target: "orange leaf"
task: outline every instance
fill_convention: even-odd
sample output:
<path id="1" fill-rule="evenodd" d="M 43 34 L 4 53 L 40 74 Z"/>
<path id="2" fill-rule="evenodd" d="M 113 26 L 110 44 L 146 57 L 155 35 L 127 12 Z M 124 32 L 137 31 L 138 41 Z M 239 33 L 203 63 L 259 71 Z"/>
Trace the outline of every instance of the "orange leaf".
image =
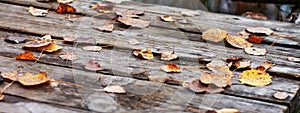
<path id="1" fill-rule="evenodd" d="M 41 72 L 36 75 L 32 75 L 31 73 L 27 72 L 22 76 L 19 76 L 18 80 L 22 85 L 27 86 L 32 86 L 37 85 L 48 82 L 50 80 L 47 76 L 45 72 Z"/>
<path id="2" fill-rule="evenodd" d="M 259 44 L 262 42 L 263 38 L 259 36 L 253 35 L 251 35 L 248 40 L 249 42 Z"/>
<path id="3" fill-rule="evenodd" d="M 181 72 L 182 71 L 179 66 L 176 65 L 172 63 L 167 64 L 169 65 L 163 66 L 162 65 L 161 69 L 166 72 L 171 72 L 172 73 L 177 72 Z"/>
<path id="4" fill-rule="evenodd" d="M 76 9 L 75 8 L 71 6 L 66 4 L 60 3 L 56 10 L 54 10 L 58 13 L 76 13 Z"/>
<path id="5" fill-rule="evenodd" d="M 166 22 L 174 22 L 175 20 L 170 16 L 166 15 L 164 16 L 160 16 L 160 19 Z"/>
<path id="6" fill-rule="evenodd" d="M 40 47 L 39 47 L 36 49 L 41 51 L 43 51 L 41 50 L 48 52 L 54 52 L 60 50 L 62 47 L 54 43 L 52 43 L 46 46 Z"/>
<path id="7" fill-rule="evenodd" d="M 237 48 L 247 48 L 252 46 L 252 44 L 245 40 L 245 39 L 238 36 L 227 36 L 226 39 L 227 42 L 231 45 Z"/>
<path id="8" fill-rule="evenodd" d="M 23 60 L 36 61 L 37 60 L 33 54 L 29 51 L 25 51 L 25 53 L 20 54 L 16 56 L 16 59 L 19 60 Z"/>

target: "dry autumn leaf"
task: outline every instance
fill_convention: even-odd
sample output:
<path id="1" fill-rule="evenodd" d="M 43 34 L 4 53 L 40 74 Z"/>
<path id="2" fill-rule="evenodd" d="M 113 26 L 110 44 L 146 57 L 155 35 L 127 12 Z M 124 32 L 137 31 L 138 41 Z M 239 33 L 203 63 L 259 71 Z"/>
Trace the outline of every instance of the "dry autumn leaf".
<path id="1" fill-rule="evenodd" d="M 169 60 L 167 61 L 173 60 L 178 58 L 178 56 L 173 53 L 175 52 L 162 52 L 161 55 L 161 60 Z"/>
<path id="2" fill-rule="evenodd" d="M 93 4 L 89 6 L 89 8 L 97 10 L 110 10 L 114 8 L 115 6 L 115 4 L 111 4 L 113 3 L 109 4 Z"/>
<path id="3" fill-rule="evenodd" d="M 247 28 L 246 31 L 254 34 L 261 34 L 268 35 L 268 36 L 274 33 L 274 31 L 269 28 L 261 27 L 255 27 L 253 28 Z"/>
<path id="4" fill-rule="evenodd" d="M 266 70 L 267 70 L 276 64 L 273 64 L 273 63 L 269 61 L 265 61 L 265 62 L 261 64 L 261 65 L 256 68 L 258 70 L 266 72 Z"/>
<path id="5" fill-rule="evenodd" d="M 223 109 L 217 110 L 216 109 L 216 113 L 242 113 L 240 111 L 236 109 L 224 108 Z"/>
<path id="6" fill-rule="evenodd" d="M 179 66 L 175 65 L 177 64 L 170 63 L 166 65 L 161 67 L 161 68 L 164 72 L 173 73 L 178 73 L 182 71 Z"/>
<path id="7" fill-rule="evenodd" d="M 96 61 L 91 60 L 89 61 L 84 64 L 84 68 L 88 70 L 97 71 L 104 70 L 104 68 L 100 66 L 100 64 Z"/>
<path id="8" fill-rule="evenodd" d="M 288 96 L 289 95 L 285 92 L 277 92 L 272 95 L 277 99 L 283 100 L 287 98 Z"/>
<path id="9" fill-rule="evenodd" d="M 208 85 L 207 84 L 203 84 L 200 80 L 193 80 L 188 86 L 188 88 L 194 92 L 198 93 L 207 91 L 207 87 Z"/>
<path id="10" fill-rule="evenodd" d="M 141 50 L 143 49 L 135 49 L 134 51 L 133 49 L 133 54 L 137 57 L 142 58 L 148 60 L 154 59 L 154 57 L 151 50 L 149 49 Z"/>
<path id="11" fill-rule="evenodd" d="M 73 7 L 69 5 L 62 3 L 61 2 L 55 11 L 58 13 L 69 13 L 73 14 L 76 13 L 76 9 Z"/>
<path id="12" fill-rule="evenodd" d="M 31 73 L 27 72 L 22 76 L 19 76 L 18 80 L 22 85 L 27 86 L 32 86 L 37 85 L 48 82 L 50 80 L 47 76 L 45 72 L 40 72 L 36 75 L 32 75 Z"/>
<path id="13" fill-rule="evenodd" d="M 25 52 L 16 56 L 17 61 L 18 60 L 22 60 L 35 61 L 38 59 L 36 58 L 35 57 L 30 51 L 25 51 Z"/>
<path id="14" fill-rule="evenodd" d="M 18 44 L 19 43 L 25 42 L 26 40 L 26 38 L 14 36 L 8 36 L 5 40 L 5 41 Z"/>
<path id="15" fill-rule="evenodd" d="M 58 3 L 64 3 L 65 4 L 73 2 L 73 0 L 57 0 Z"/>
<path id="16" fill-rule="evenodd" d="M 174 21 L 173 17 L 166 15 L 162 16 L 160 16 L 160 19 L 166 22 L 174 22 L 175 20 Z"/>
<path id="17" fill-rule="evenodd" d="M 36 16 L 46 16 L 48 14 L 48 10 L 37 9 L 31 6 L 30 6 L 28 11 L 31 15 Z"/>
<path id="18" fill-rule="evenodd" d="M 249 47 L 251 48 L 246 48 L 244 49 L 247 54 L 260 56 L 261 55 L 265 55 L 267 51 L 266 49 L 254 47 Z"/>
<path id="19" fill-rule="evenodd" d="M 102 31 L 112 32 L 114 28 L 114 25 L 112 24 L 105 24 L 107 25 L 97 26 L 93 27 L 95 28 Z"/>
<path id="20" fill-rule="evenodd" d="M 242 72 L 242 73 L 239 77 L 240 82 L 244 84 L 247 84 L 253 86 L 264 86 L 268 85 L 272 82 L 271 78 L 272 78 L 269 74 L 263 71 L 255 69 L 250 69 L 252 70 L 247 70 Z"/>
<path id="21" fill-rule="evenodd" d="M 246 48 L 253 46 L 252 45 L 252 44 L 245 40 L 245 39 L 238 36 L 228 36 L 225 38 L 228 43 L 233 46 L 237 48 L 243 48 L 241 49 Z"/>
<path id="22" fill-rule="evenodd" d="M 209 84 L 207 88 L 207 92 L 212 94 L 219 93 L 224 91 L 224 89 L 213 84 Z"/>
<path id="23" fill-rule="evenodd" d="M 233 76 L 231 71 L 229 69 L 228 63 L 227 65 L 224 61 L 218 60 L 214 60 L 212 61 L 205 66 L 214 73 L 220 75 L 229 76 Z"/>
<path id="24" fill-rule="evenodd" d="M 286 58 L 290 61 L 296 62 L 300 62 L 300 58 L 292 57 L 288 57 Z"/>
<path id="25" fill-rule="evenodd" d="M 245 30 L 243 30 L 237 33 L 242 36 L 247 36 L 252 35 Z"/>
<path id="26" fill-rule="evenodd" d="M 124 24 L 127 25 L 140 28 L 144 28 L 150 25 L 150 22 L 149 21 L 139 20 L 141 19 L 127 18 L 119 17 L 118 20 L 119 21 Z"/>
<path id="27" fill-rule="evenodd" d="M 8 79 L 14 81 L 18 81 L 19 76 L 23 74 L 24 73 L 20 73 L 17 71 L 13 71 L 9 72 L 1 73 L 1 75 L 4 79 Z"/>
<path id="28" fill-rule="evenodd" d="M 200 77 L 200 81 L 205 84 L 213 84 L 217 86 L 218 87 L 222 87 L 231 86 L 232 84 L 231 76 L 218 75 L 218 74 L 207 72 L 202 72 Z"/>
<path id="29" fill-rule="evenodd" d="M 235 62 L 235 65 L 237 69 L 244 68 L 249 68 L 251 65 L 251 61 L 241 62 L 243 61 L 239 61 Z"/>
<path id="30" fill-rule="evenodd" d="M 88 51 L 97 52 L 98 52 L 102 50 L 102 47 L 100 46 L 84 46 L 83 49 Z"/>
<path id="31" fill-rule="evenodd" d="M 71 60 L 72 61 L 78 59 L 78 58 L 76 55 L 72 55 L 74 54 L 70 52 L 66 52 L 58 57 L 62 58 L 60 59 L 67 60 Z"/>
<path id="32" fill-rule="evenodd" d="M 242 60 L 244 58 L 237 56 L 233 56 L 228 58 L 225 60 L 228 62 L 233 62 Z"/>
<path id="33" fill-rule="evenodd" d="M 46 46 L 52 44 L 50 43 L 54 43 L 51 41 L 47 41 L 43 40 L 39 41 L 40 40 L 33 40 L 35 41 L 30 41 L 25 43 L 24 46 L 24 47 L 29 48 L 34 48 Z"/>
<path id="34" fill-rule="evenodd" d="M 51 53 L 51 52 L 55 52 L 63 48 L 61 47 L 63 46 L 60 46 L 54 43 L 53 43 L 49 44 L 49 45 L 36 48 L 37 50 L 41 51 L 45 51 Z"/>
<path id="35" fill-rule="evenodd" d="M 119 85 L 110 85 L 112 86 L 108 86 L 103 89 L 105 92 L 114 93 L 126 93 L 126 90 L 122 87 Z"/>
<path id="36" fill-rule="evenodd" d="M 228 33 L 226 31 L 216 28 L 211 28 L 203 32 L 202 37 L 203 40 L 206 40 L 215 42 L 219 42 L 223 40 L 223 39 L 227 37 Z"/>
<path id="37" fill-rule="evenodd" d="M 137 18 L 141 15 L 144 15 L 144 11 L 140 10 L 132 10 L 122 9 L 118 9 L 116 12 L 117 15 L 122 17 L 125 18 Z"/>
<path id="38" fill-rule="evenodd" d="M 259 44 L 262 42 L 263 38 L 260 36 L 254 35 L 250 35 L 248 39 L 249 42 Z"/>
<path id="39" fill-rule="evenodd" d="M 73 36 L 67 36 L 62 39 L 66 42 L 75 42 L 77 38 Z"/>

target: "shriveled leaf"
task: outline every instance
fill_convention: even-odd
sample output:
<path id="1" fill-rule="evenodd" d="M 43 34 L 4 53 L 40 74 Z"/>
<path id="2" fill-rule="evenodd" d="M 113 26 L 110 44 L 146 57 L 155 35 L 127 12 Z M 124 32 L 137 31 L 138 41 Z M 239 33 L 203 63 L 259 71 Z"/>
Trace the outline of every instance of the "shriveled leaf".
<path id="1" fill-rule="evenodd" d="M 115 6 L 116 5 L 111 3 L 109 4 L 93 4 L 89 6 L 89 8 L 97 10 L 110 10 L 114 8 Z"/>
<path id="2" fill-rule="evenodd" d="M 98 52 L 102 50 L 102 47 L 100 46 L 84 46 L 83 49 L 88 51 L 97 52 Z"/>
<path id="3" fill-rule="evenodd" d="M 182 71 L 179 66 L 175 65 L 177 64 L 170 63 L 166 65 L 161 67 L 161 68 L 164 72 L 173 73 L 178 73 Z"/>
<path id="4" fill-rule="evenodd" d="M 18 60 L 22 60 L 35 61 L 37 60 L 33 54 L 29 51 L 25 51 L 25 52 L 16 56 L 17 61 Z"/>
<path id="5" fill-rule="evenodd" d="M 249 68 L 251 65 L 251 61 L 241 62 L 243 61 L 237 61 L 236 63 L 235 61 L 235 66 L 238 68 Z"/>
<path id="6" fill-rule="evenodd" d="M 252 28 L 247 28 L 246 31 L 254 34 L 260 34 L 271 35 L 274 31 L 269 28 L 261 27 L 254 27 Z"/>
<path id="7" fill-rule="evenodd" d="M 162 52 L 161 55 L 161 60 L 171 60 L 176 59 L 179 57 L 173 53 L 175 52 Z"/>
<path id="8" fill-rule="evenodd" d="M 44 46 L 36 48 L 37 50 L 42 51 L 51 52 L 55 52 L 63 48 L 61 47 L 63 46 L 60 46 L 54 43 L 51 43 L 51 44 Z"/>
<path id="9" fill-rule="evenodd" d="M 73 2 L 73 0 L 57 0 L 58 3 L 64 3 L 65 4 Z"/>
<path id="10" fill-rule="evenodd" d="M 200 77 L 200 81 L 205 84 L 213 84 L 217 86 L 218 87 L 222 87 L 231 86 L 232 84 L 231 76 L 218 75 L 218 74 L 207 72 L 202 72 Z"/>
<path id="11" fill-rule="evenodd" d="M 119 17 L 118 20 L 119 21 L 124 24 L 127 25 L 140 28 L 144 28 L 150 25 L 150 22 L 149 21 L 139 20 L 141 19 L 127 18 Z"/>
<path id="12" fill-rule="evenodd" d="M 1 75 L 4 79 L 8 79 L 14 81 L 18 81 L 19 75 L 20 73 L 17 71 L 13 71 L 9 72 L 1 73 Z"/>
<path id="13" fill-rule="evenodd" d="M 95 28 L 102 31 L 112 32 L 114 28 L 114 25 L 112 24 L 107 24 L 105 25 L 101 26 L 97 26 L 93 27 Z"/>
<path id="14" fill-rule="evenodd" d="M 285 92 L 277 92 L 272 95 L 277 99 L 283 100 L 287 98 L 288 96 L 289 95 Z"/>
<path id="15" fill-rule="evenodd" d="M 67 60 L 71 60 L 72 61 L 78 59 L 77 55 L 75 55 L 71 52 L 66 52 L 58 57 L 62 58 L 60 59 Z"/>
<path id="16" fill-rule="evenodd" d="M 200 80 L 193 80 L 188 86 L 190 87 L 188 88 L 194 92 L 198 93 L 207 91 L 207 87 L 208 85 L 201 83 Z"/>
<path id="17" fill-rule="evenodd" d="M 31 6 L 30 6 L 28 11 L 31 15 L 36 16 L 46 16 L 48 14 L 48 10 L 37 9 Z"/>
<path id="18" fill-rule="evenodd" d="M 228 33 L 226 31 L 216 28 L 211 28 L 203 32 L 202 37 L 203 40 L 206 40 L 215 42 L 219 42 L 223 40 L 223 39 L 227 37 Z"/>
<path id="19" fill-rule="evenodd" d="M 265 20 L 267 20 L 268 19 L 266 15 L 265 17 L 265 15 L 261 13 L 250 12 L 246 12 L 241 15 L 248 18 L 258 19 Z"/>
<path id="20" fill-rule="evenodd" d="M 100 64 L 96 61 L 91 60 L 89 61 L 84 64 L 84 68 L 88 70 L 97 71 L 104 70 L 104 68 L 100 66 Z"/>
<path id="21" fill-rule="evenodd" d="M 140 43 L 141 42 L 136 39 L 131 39 L 127 41 L 129 42 L 128 43 L 132 45 L 136 45 Z"/>
<path id="22" fill-rule="evenodd" d="M 168 80 L 170 80 L 170 77 L 166 76 L 147 76 L 149 80 L 149 81 L 156 82 L 164 83 L 165 82 Z"/>
<path id="23" fill-rule="evenodd" d="M 238 36 L 228 36 L 225 38 L 228 43 L 233 46 L 237 48 L 243 48 L 241 49 L 246 48 L 253 46 L 252 45 L 252 44 L 245 40 L 245 39 Z"/>
<path id="24" fill-rule="evenodd" d="M 179 12 L 184 16 L 188 16 L 191 17 L 199 15 L 199 13 L 195 11 L 185 10 L 187 11 L 183 11 Z"/>
<path id="25" fill-rule="evenodd" d="M 250 35 L 248 39 L 249 42 L 259 44 L 262 42 L 263 38 L 260 36 L 254 35 Z"/>
<path id="26" fill-rule="evenodd" d="M 242 113 L 238 110 L 236 109 L 226 108 L 222 108 L 224 109 L 216 110 L 216 113 Z"/>
<path id="27" fill-rule="evenodd" d="M 5 40 L 5 41 L 18 44 L 18 43 L 22 43 L 26 41 L 26 38 L 14 36 L 8 36 Z"/>
<path id="28" fill-rule="evenodd" d="M 264 72 L 276 64 L 273 64 L 273 63 L 269 61 L 265 61 L 265 62 L 261 64 L 261 65 L 256 68 L 258 70 L 264 71 Z"/>
<path id="29" fill-rule="evenodd" d="M 126 90 L 122 87 L 119 85 L 112 85 L 105 87 L 103 90 L 106 92 L 113 93 L 117 93 L 121 94 L 122 93 L 126 93 Z"/>
<path id="30" fill-rule="evenodd" d="M 244 84 L 247 84 L 253 86 L 264 86 L 268 85 L 272 82 L 271 78 L 272 78 L 269 74 L 263 71 L 255 69 L 250 69 L 252 70 L 247 70 L 242 72 L 242 73 L 239 77 L 240 82 Z"/>
<path id="31" fill-rule="evenodd" d="M 244 49 L 247 54 L 260 56 L 261 55 L 265 55 L 267 51 L 267 50 L 263 48 L 251 47 L 250 48 L 246 48 Z"/>
<path id="32" fill-rule="evenodd" d="M 298 62 L 300 62 L 300 58 L 292 57 L 287 57 L 289 61 Z"/>
<path id="33" fill-rule="evenodd" d="M 175 20 L 174 21 L 173 17 L 166 15 L 162 16 L 160 16 L 160 19 L 166 22 L 174 22 Z"/>
<path id="34" fill-rule="evenodd" d="M 144 11 L 140 10 L 132 10 L 122 9 L 118 9 L 116 12 L 117 15 L 122 17 L 125 18 L 137 18 L 141 15 L 144 15 Z"/>
<path id="35" fill-rule="evenodd" d="M 151 50 L 149 49 L 141 50 L 143 49 L 135 49 L 134 51 L 133 49 L 133 54 L 137 57 L 142 58 L 148 60 L 154 59 L 154 57 Z"/>
<path id="36" fill-rule="evenodd" d="M 18 80 L 22 85 L 27 86 L 32 86 L 42 84 L 47 82 L 51 79 L 49 77 L 48 79 L 46 72 L 40 72 L 36 75 L 32 75 L 32 74 L 28 72 L 27 71 L 24 75 L 19 77 Z"/>
<path id="37" fill-rule="evenodd" d="M 68 13 L 75 14 L 76 13 L 76 9 L 73 7 L 69 5 L 62 3 L 61 2 L 55 11 L 58 13 Z"/>

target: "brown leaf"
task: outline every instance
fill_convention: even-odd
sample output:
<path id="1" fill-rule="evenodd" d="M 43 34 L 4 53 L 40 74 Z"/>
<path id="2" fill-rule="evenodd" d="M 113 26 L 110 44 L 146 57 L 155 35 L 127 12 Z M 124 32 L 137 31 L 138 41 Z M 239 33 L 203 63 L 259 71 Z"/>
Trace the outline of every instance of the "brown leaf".
<path id="1" fill-rule="evenodd" d="M 135 49 L 134 51 L 133 49 L 133 54 L 137 57 L 142 58 L 148 60 L 154 59 L 154 57 L 151 50 L 149 49 L 144 50 L 140 49 Z"/>
<path id="2" fill-rule="evenodd" d="M 265 55 L 267 51 L 268 50 L 260 48 L 252 47 L 248 47 L 250 48 L 245 48 L 245 52 L 248 54 L 260 56 L 261 55 Z"/>
<path id="3" fill-rule="evenodd" d="M 111 4 L 113 3 L 109 4 L 93 4 L 89 6 L 89 8 L 97 10 L 110 10 L 114 8 L 115 6 L 115 4 Z"/>
<path id="4" fill-rule="evenodd" d="M 24 47 L 31 48 L 35 48 L 49 45 L 54 42 L 51 41 L 41 40 L 42 41 L 36 40 L 32 41 L 30 41 L 25 43 L 24 46 Z"/>
<path id="5" fill-rule="evenodd" d="M 219 93 L 224 91 L 224 89 L 213 84 L 209 84 L 207 90 L 207 92 L 212 94 Z"/>
<path id="6" fill-rule="evenodd" d="M 116 12 L 117 15 L 122 17 L 125 18 L 137 18 L 140 16 L 138 15 L 143 15 L 144 13 L 144 11 L 140 10 L 132 10 L 122 9 L 118 9 Z"/>
<path id="7" fill-rule="evenodd" d="M 98 29 L 102 31 L 112 32 L 114 28 L 114 25 L 112 24 L 105 24 L 107 25 L 99 26 L 100 27 L 95 26 L 94 28 Z"/>
<path id="8" fill-rule="evenodd" d="M 118 20 L 119 21 L 124 24 L 127 25 L 140 28 L 145 28 L 150 25 L 150 22 L 149 21 L 139 20 L 141 19 L 127 18 L 119 17 Z"/>
<path id="9" fill-rule="evenodd" d="M 161 68 L 164 72 L 173 73 L 178 73 L 182 71 L 179 66 L 175 65 L 177 64 L 170 63 L 166 65 L 161 67 Z"/>
<path id="10" fill-rule="evenodd" d="M 103 70 L 105 69 L 101 67 L 100 64 L 96 61 L 91 60 L 89 61 L 84 64 L 84 68 L 88 70 L 97 71 Z"/>
<path id="11" fill-rule="evenodd" d="M 288 96 L 289 95 L 285 92 L 277 92 L 272 95 L 277 99 L 283 100 L 287 98 Z"/>
<path id="12" fill-rule="evenodd" d="M 122 93 L 126 93 L 126 90 L 122 87 L 119 85 L 110 85 L 112 86 L 108 86 L 103 89 L 105 92 L 114 93 L 120 93 L 118 94 Z"/>
<path id="13" fill-rule="evenodd" d="M 75 54 L 74 56 L 72 52 L 65 52 L 64 54 L 60 55 L 60 58 L 66 60 L 71 60 L 72 61 L 78 59 L 78 58 Z"/>
<path id="14" fill-rule="evenodd" d="M 237 56 L 232 56 L 234 57 L 230 57 L 225 60 L 228 62 L 233 62 L 242 60 L 244 58 Z"/>
<path id="15" fill-rule="evenodd" d="M 194 92 L 198 93 L 207 91 L 207 87 L 208 85 L 201 83 L 200 80 L 193 80 L 188 86 L 190 87 L 188 88 Z"/>
<path id="16" fill-rule="evenodd" d="M 241 62 L 243 61 L 237 61 L 236 63 L 235 61 L 235 65 L 238 69 L 241 68 L 249 68 L 251 65 L 251 61 Z"/>
<path id="17" fill-rule="evenodd" d="M 231 70 L 230 72 L 229 67 L 224 61 L 218 60 L 214 60 L 212 61 L 205 66 L 214 73 L 220 75 L 229 76 L 233 76 Z"/>
<path id="18" fill-rule="evenodd" d="M 37 60 L 33 54 L 29 51 L 25 51 L 25 53 L 20 54 L 16 56 L 17 61 L 18 60 L 22 60 L 35 61 Z"/>
<path id="19" fill-rule="evenodd" d="M 160 16 L 160 19 L 166 22 L 174 22 L 175 20 L 174 21 L 173 17 L 166 15 L 162 16 Z"/>
<path id="20" fill-rule="evenodd" d="M 5 40 L 5 41 L 18 44 L 18 43 L 22 43 L 26 41 L 26 38 L 14 36 L 8 36 Z"/>
<path id="21" fill-rule="evenodd" d="M 27 72 L 22 76 L 19 76 L 18 80 L 22 85 L 27 86 L 32 86 L 42 84 L 47 82 L 51 79 L 49 78 L 48 78 L 45 72 L 41 72 L 36 75 L 32 75 L 31 73 Z"/>
<path id="22" fill-rule="evenodd" d="M 48 10 L 37 9 L 31 6 L 30 6 L 28 11 L 31 15 L 36 16 L 46 16 L 48 14 Z"/>
<path id="23" fill-rule="evenodd" d="M 166 76 L 147 76 L 149 80 L 149 81 L 156 82 L 164 83 L 165 82 L 168 80 L 170 80 L 170 77 Z"/>
<path id="24" fill-rule="evenodd" d="M 246 31 L 254 34 L 264 34 L 269 36 L 269 35 L 273 34 L 274 31 L 269 28 L 261 27 L 255 27 L 253 28 L 247 28 Z"/>
<path id="25" fill-rule="evenodd" d="M 9 72 L 1 73 L 1 75 L 4 79 L 8 79 L 14 81 L 18 81 L 19 75 L 23 75 L 17 71 L 13 71 Z"/>
<path id="26" fill-rule="evenodd" d="M 241 49 L 246 48 L 253 46 L 252 45 L 252 44 L 245 40 L 245 39 L 238 36 L 228 36 L 225 38 L 228 43 L 233 46 L 237 48 L 243 48 Z"/>
<path id="27" fill-rule="evenodd" d="M 102 50 L 102 47 L 100 46 L 84 46 L 83 49 L 88 51 L 97 52 L 98 52 Z"/>
<path id="28" fill-rule="evenodd" d="M 216 28 L 211 28 L 203 32 L 202 37 L 203 40 L 206 40 L 215 42 L 219 42 L 223 40 L 223 39 L 227 37 L 228 33 L 226 31 Z"/>
<path id="29" fill-rule="evenodd" d="M 273 64 L 273 63 L 269 61 L 265 61 L 265 62 L 261 64 L 261 65 L 256 68 L 256 69 L 266 72 L 266 70 L 267 70 L 276 64 Z"/>
<path id="30" fill-rule="evenodd" d="M 262 42 L 263 38 L 260 36 L 254 35 L 250 35 L 248 39 L 249 42 L 259 44 Z"/>
<path id="31" fill-rule="evenodd" d="M 300 62 L 300 58 L 292 57 L 287 57 L 289 61 L 298 62 Z"/>
<path id="32" fill-rule="evenodd" d="M 202 72 L 200 77 L 200 81 L 205 84 L 213 84 L 217 86 L 218 87 L 222 87 L 231 86 L 232 84 L 231 76 L 218 75 L 218 74 L 207 72 Z"/>
<path id="33" fill-rule="evenodd" d="M 161 60 L 166 60 L 170 61 L 171 60 L 176 59 L 179 57 L 173 53 L 175 52 L 162 52 L 161 55 Z"/>
<path id="34" fill-rule="evenodd" d="M 76 9 L 73 7 L 69 5 L 62 3 L 61 2 L 55 11 L 58 13 L 68 13 L 75 14 L 76 13 Z"/>

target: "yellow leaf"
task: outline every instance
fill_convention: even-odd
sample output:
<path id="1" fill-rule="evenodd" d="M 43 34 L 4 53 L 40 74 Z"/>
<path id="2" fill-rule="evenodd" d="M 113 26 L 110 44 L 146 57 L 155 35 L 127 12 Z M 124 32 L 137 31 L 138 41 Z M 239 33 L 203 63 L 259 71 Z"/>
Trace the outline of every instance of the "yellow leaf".
<path id="1" fill-rule="evenodd" d="M 264 86 L 268 85 L 272 82 L 271 78 L 273 77 L 271 76 L 267 73 L 263 71 L 255 69 L 252 69 L 250 70 L 243 71 L 243 72 L 239 77 L 240 82 L 244 84 L 247 84 L 253 86 Z"/>
<path id="2" fill-rule="evenodd" d="M 27 86 L 32 86 L 37 85 L 48 82 L 50 80 L 47 76 L 45 72 L 41 72 L 36 75 L 32 75 L 32 74 L 28 72 L 27 71 L 24 75 L 19 77 L 18 80 L 22 85 Z"/>
<path id="3" fill-rule="evenodd" d="M 238 36 L 227 36 L 226 39 L 227 42 L 231 45 L 237 48 L 243 48 L 241 49 L 245 48 L 248 48 L 252 46 L 252 44 L 245 40 L 245 39 Z"/>
<path id="4" fill-rule="evenodd" d="M 133 52 L 134 55 L 140 58 L 147 59 L 145 60 L 150 60 L 154 58 L 154 57 L 151 50 L 149 49 L 144 50 L 140 49 L 135 49 Z"/>
<path id="5" fill-rule="evenodd" d="M 219 42 L 223 40 L 223 39 L 227 37 L 228 33 L 226 31 L 216 28 L 213 28 L 209 29 L 203 32 L 202 37 L 203 40 L 207 40 L 215 42 Z"/>

